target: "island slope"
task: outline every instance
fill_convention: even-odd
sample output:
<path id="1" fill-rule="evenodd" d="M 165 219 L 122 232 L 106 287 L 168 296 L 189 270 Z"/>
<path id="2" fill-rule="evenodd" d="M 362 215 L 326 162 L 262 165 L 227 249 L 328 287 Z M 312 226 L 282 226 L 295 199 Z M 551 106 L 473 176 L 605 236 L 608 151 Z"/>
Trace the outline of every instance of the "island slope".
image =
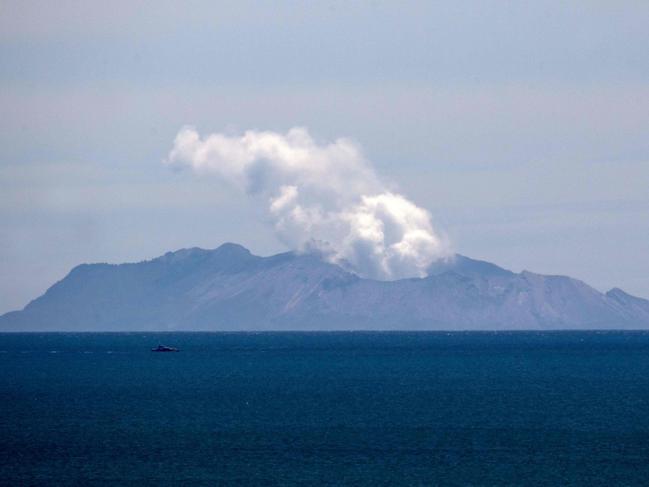
<path id="1" fill-rule="evenodd" d="M 149 261 L 116 265 L 106 264 L 82 264 L 21 310 L 0 316 L 0 331 L 40 331 L 233 330 L 487 330 L 636 329 L 649 328 L 649 301 L 632 296 L 617 288 L 602 294 L 581 281 L 563 276 L 546 276 L 528 272 L 514 273 L 492 264 L 458 255 L 448 261 L 431 266 L 428 277 L 385 282 L 363 279 L 312 254 L 285 253 L 269 257 L 257 257 L 240 245 L 225 244 L 214 250 L 194 248 L 171 252 Z"/>

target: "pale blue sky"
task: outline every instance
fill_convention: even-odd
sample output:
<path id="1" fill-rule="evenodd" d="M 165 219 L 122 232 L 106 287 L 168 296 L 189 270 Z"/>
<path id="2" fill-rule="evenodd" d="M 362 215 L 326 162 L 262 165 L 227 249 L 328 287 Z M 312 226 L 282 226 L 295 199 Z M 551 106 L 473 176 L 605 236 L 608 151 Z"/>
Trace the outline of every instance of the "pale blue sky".
<path id="1" fill-rule="evenodd" d="M 225 241 L 236 241 L 263 255 L 285 249 L 263 222 L 263 211 L 242 195 L 215 180 L 169 169 L 161 164 L 180 126 L 193 123 L 201 132 L 255 128 L 283 131 L 298 124 L 323 141 L 344 135 L 357 141 L 380 173 L 414 201 L 429 210 L 460 253 L 493 261 L 510 269 L 573 275 L 603 290 L 616 286 L 649 298 L 649 3 L 640 1 L 506 2 L 373 2 L 51 2 L 0 2 L 0 312 L 21 307 L 80 262 L 121 262 L 150 258 L 171 249 L 194 246 L 213 248 Z"/>

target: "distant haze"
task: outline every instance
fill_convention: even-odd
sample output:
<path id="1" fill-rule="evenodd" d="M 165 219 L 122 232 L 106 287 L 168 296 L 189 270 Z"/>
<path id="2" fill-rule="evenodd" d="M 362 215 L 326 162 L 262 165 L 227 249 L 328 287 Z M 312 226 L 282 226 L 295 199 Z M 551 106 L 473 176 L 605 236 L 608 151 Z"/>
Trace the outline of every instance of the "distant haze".
<path id="1" fill-rule="evenodd" d="M 192 170 L 174 171 L 162 165 L 180 128 L 191 122 L 203 141 L 213 133 L 239 139 L 248 131 L 286 136 L 293 127 L 305 127 L 317 147 L 326 147 L 342 137 L 352 139 L 381 180 L 378 194 L 400 195 L 432 216 L 433 235 L 447 234 L 455 252 L 502 265 L 511 270 L 575 276 L 603 291 L 617 286 L 634 295 L 649 297 L 649 74 L 649 2 L 588 0 L 508 1 L 282 1 L 61 1 L 3 0 L 0 11 L 0 313 L 22 307 L 81 262 L 133 262 L 187 247 L 213 248 L 233 240 L 266 257 L 303 243 L 301 231 L 297 243 L 276 227 L 281 220 L 270 213 L 272 194 L 251 196 L 217 174 L 198 177 Z"/>

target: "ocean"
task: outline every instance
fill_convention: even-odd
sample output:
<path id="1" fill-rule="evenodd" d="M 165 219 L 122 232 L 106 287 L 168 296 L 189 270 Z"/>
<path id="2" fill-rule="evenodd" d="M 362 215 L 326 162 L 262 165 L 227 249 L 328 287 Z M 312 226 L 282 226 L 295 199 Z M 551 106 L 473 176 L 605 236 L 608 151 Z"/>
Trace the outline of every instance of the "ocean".
<path id="1" fill-rule="evenodd" d="M 323 333 L 64 333 L 0 334 L 0 485 L 513 485 L 646 485 L 649 481 L 649 332 L 611 332 Z M 154 353 L 149 350 L 159 344 L 179 347 L 180 353 Z"/>

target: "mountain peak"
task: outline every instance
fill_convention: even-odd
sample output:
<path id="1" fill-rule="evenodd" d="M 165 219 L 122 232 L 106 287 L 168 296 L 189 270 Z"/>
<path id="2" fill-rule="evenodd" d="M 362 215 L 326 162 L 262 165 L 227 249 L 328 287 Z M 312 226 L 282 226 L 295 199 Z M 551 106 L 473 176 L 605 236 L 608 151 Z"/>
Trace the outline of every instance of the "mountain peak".
<path id="1" fill-rule="evenodd" d="M 244 257 L 252 255 L 250 251 L 246 248 L 239 244 L 234 243 L 230 242 L 226 242 L 221 245 L 212 251 L 215 254 L 223 255 L 227 255 L 233 257 L 241 256 Z"/>
<path id="2" fill-rule="evenodd" d="M 485 261 L 473 259 L 459 254 L 455 254 L 449 258 L 434 262 L 428 269 L 428 275 L 434 276 L 448 272 L 452 272 L 469 277 L 490 277 L 501 276 L 505 277 L 515 275 L 510 271 L 496 265 Z"/>
<path id="3" fill-rule="evenodd" d="M 617 287 L 615 287 L 606 292 L 606 295 L 610 297 L 628 297 L 632 296 L 621 289 Z"/>
<path id="4" fill-rule="evenodd" d="M 649 300 L 632 295 L 617 287 L 615 287 L 606 292 L 606 296 L 615 299 L 619 301 L 626 301 L 643 302 L 649 304 Z"/>
<path id="5" fill-rule="evenodd" d="M 251 252 L 239 244 L 227 242 L 212 250 L 205 249 L 198 247 L 184 248 L 168 252 L 158 258 L 170 263 L 176 263 L 199 258 L 203 258 L 211 256 L 220 256 L 226 258 L 244 258 L 252 256 Z"/>
<path id="6" fill-rule="evenodd" d="M 259 258 L 251 254 L 249 250 L 240 245 L 232 243 L 226 243 L 212 250 L 196 247 L 180 249 L 172 252 L 169 252 L 149 262 L 160 263 L 166 266 L 170 266 L 178 272 L 185 273 L 195 271 L 192 269 L 219 269 L 223 271 L 239 269 L 246 266 L 251 262 Z"/>
<path id="7" fill-rule="evenodd" d="M 201 248 L 195 247 L 190 248 L 185 248 L 179 249 L 175 251 L 170 251 L 161 256 L 154 260 L 160 259 L 170 263 L 175 262 L 180 262 L 198 257 L 202 257 L 209 253 L 209 251 Z"/>

